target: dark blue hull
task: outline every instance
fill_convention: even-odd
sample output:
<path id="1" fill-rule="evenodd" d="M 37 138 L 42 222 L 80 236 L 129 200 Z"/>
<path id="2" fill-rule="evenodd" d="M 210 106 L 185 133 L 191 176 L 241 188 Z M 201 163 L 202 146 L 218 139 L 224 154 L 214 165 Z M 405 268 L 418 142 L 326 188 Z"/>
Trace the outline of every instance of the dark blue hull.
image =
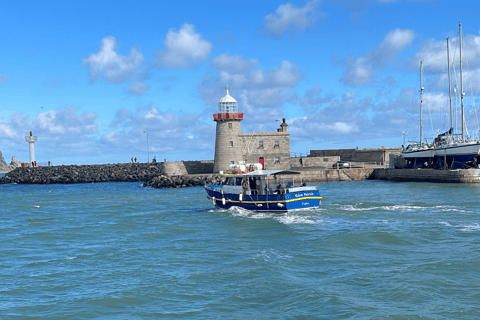
<path id="1" fill-rule="evenodd" d="M 469 162 L 475 159 L 478 156 L 475 154 L 470 154 L 468 155 L 450 155 L 446 156 L 447 166 L 450 169 L 461 169 L 465 163 Z M 438 159 L 438 167 L 442 168 L 444 165 L 444 158 L 440 156 Z"/>
<path id="2" fill-rule="evenodd" d="M 425 163 L 427 163 L 428 164 L 431 160 L 431 158 L 427 157 L 421 157 L 419 158 L 412 158 L 408 159 L 407 169 L 408 168 L 422 168 L 426 166 Z"/>
<path id="3" fill-rule="evenodd" d="M 221 192 L 207 188 L 206 189 L 208 198 L 212 200 L 214 205 L 221 208 L 228 209 L 232 207 L 240 207 L 248 210 L 265 212 L 282 213 L 289 211 L 289 210 L 302 209 L 320 206 L 322 197 L 320 195 L 318 191 L 305 191 L 283 194 L 257 195 L 222 194 Z"/>

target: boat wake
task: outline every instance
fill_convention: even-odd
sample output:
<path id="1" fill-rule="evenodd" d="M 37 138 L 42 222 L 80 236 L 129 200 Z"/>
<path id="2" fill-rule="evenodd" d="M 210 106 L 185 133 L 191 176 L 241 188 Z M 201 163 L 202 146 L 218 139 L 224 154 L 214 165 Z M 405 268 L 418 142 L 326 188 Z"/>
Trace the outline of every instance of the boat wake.
<path id="1" fill-rule="evenodd" d="M 288 213 L 281 213 L 259 212 L 252 211 L 239 207 L 232 207 L 228 210 L 217 208 L 211 212 L 224 212 L 228 213 L 232 216 L 253 219 L 272 219 L 277 221 L 283 224 L 291 225 L 296 224 L 319 224 L 325 222 L 319 216 L 321 211 L 325 211 L 325 209 L 319 208 L 301 209 L 289 211 Z M 308 215 L 313 213 L 315 215 Z"/>

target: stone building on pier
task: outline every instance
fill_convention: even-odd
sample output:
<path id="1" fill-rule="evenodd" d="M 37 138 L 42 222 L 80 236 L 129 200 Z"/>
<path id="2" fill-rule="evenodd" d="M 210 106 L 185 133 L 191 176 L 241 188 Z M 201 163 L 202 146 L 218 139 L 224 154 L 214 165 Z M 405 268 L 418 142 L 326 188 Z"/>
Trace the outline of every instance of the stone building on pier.
<path id="1" fill-rule="evenodd" d="M 263 164 L 265 169 L 290 169 L 290 134 L 287 129 L 288 126 L 284 118 L 276 132 L 262 132 L 242 133 L 241 122 L 244 118 L 244 114 L 238 112 L 238 103 L 233 97 L 229 95 L 229 91 L 226 87 L 226 95 L 218 102 L 218 113 L 213 114 L 213 119 L 216 123 L 216 134 L 214 164 L 214 173 L 228 171 L 230 164 L 248 164 L 259 163 Z"/>

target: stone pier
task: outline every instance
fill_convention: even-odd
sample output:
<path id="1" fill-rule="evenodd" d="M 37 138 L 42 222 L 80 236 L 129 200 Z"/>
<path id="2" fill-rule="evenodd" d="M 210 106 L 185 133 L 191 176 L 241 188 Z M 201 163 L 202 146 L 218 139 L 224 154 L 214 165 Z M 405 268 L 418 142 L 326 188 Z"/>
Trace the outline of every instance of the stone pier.
<path id="1" fill-rule="evenodd" d="M 404 182 L 423 182 L 446 183 L 480 183 L 480 169 L 467 169 L 445 170 L 423 169 L 375 169 L 372 173 L 369 179 L 384 180 Z"/>

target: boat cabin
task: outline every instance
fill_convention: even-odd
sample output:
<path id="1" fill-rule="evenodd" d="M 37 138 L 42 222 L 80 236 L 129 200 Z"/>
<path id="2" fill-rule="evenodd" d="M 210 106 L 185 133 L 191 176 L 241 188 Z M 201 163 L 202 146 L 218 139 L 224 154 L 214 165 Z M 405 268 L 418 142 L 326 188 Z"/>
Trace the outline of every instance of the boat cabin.
<path id="1" fill-rule="evenodd" d="M 299 191 L 309 189 L 302 182 L 301 178 L 298 178 L 299 172 L 280 170 L 257 170 L 257 171 L 241 174 L 228 176 L 222 190 L 226 193 L 238 194 L 242 193 L 248 195 L 262 195 L 281 194 Z"/>

